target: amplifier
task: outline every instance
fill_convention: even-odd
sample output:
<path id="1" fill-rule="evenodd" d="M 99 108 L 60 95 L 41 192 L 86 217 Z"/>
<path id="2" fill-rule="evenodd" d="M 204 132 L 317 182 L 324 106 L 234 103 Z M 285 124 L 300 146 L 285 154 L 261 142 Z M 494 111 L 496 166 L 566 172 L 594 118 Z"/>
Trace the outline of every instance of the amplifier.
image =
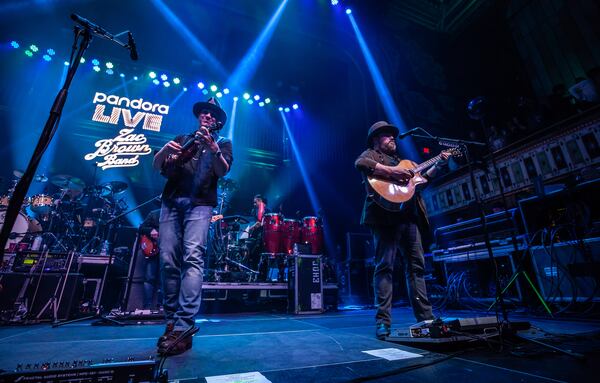
<path id="1" fill-rule="evenodd" d="M 16 252 L 12 268 L 12 271 L 17 272 L 28 272 L 32 270 L 36 272 L 60 272 L 65 271 L 68 269 L 70 258 L 70 253 L 62 252 L 51 252 L 29 251 L 22 252 Z"/>
<path id="2" fill-rule="evenodd" d="M 320 255 L 313 255 L 299 254 L 289 258 L 288 287 L 288 311 L 297 314 L 309 314 L 322 313 L 324 309 L 323 298 L 322 267 L 322 259 Z"/>
<path id="3" fill-rule="evenodd" d="M 551 246 L 531 246 L 530 251 L 531 259 L 541 293 L 545 299 L 551 302 L 556 301 L 580 301 L 597 298 L 600 290 L 598 286 L 600 279 L 600 238 L 593 238 L 579 242 L 573 241 L 555 244 Z"/>

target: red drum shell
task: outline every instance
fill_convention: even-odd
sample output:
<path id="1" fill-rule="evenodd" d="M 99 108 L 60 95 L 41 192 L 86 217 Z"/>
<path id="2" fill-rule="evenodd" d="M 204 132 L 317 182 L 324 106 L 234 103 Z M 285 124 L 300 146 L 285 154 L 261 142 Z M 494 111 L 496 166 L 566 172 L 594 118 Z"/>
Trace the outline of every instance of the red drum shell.
<path id="1" fill-rule="evenodd" d="M 263 237 L 264 251 L 268 253 L 281 253 L 282 242 L 283 226 L 283 216 L 278 213 L 268 213 L 264 215 L 262 223 L 263 229 Z"/>
<path id="2" fill-rule="evenodd" d="M 282 252 L 289 254 L 293 254 L 293 247 L 295 243 L 301 243 L 301 225 L 300 221 L 293 219 L 286 219 L 283 221 L 282 236 Z"/>
<path id="3" fill-rule="evenodd" d="M 301 230 L 301 239 L 303 243 L 311 244 L 311 254 L 323 254 L 323 232 L 321 222 L 317 217 L 312 216 L 308 216 L 303 218 L 303 224 Z"/>

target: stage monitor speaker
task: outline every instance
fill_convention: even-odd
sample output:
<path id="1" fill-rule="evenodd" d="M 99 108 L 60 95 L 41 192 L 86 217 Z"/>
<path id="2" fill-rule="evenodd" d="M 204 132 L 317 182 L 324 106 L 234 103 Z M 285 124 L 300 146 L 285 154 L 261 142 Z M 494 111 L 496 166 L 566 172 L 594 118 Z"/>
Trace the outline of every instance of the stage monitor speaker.
<path id="1" fill-rule="evenodd" d="M 566 302 L 576 300 L 580 302 L 600 297 L 600 241 L 599 237 L 582 241 L 557 243 L 552 246 L 534 246 L 530 248 L 531 261 L 536 274 L 537 281 L 542 295 L 546 300 L 551 302 L 555 301 Z"/>

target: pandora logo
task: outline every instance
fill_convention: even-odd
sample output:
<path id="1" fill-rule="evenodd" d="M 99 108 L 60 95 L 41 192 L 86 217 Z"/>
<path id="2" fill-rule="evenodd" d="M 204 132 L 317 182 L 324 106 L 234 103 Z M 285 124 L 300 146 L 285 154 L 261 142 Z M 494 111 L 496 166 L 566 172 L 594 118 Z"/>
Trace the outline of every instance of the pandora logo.
<path id="1" fill-rule="evenodd" d="M 129 128 L 136 128 L 142 120 L 142 129 L 154 131 L 160 131 L 163 115 L 169 114 L 169 106 L 146 101 L 142 98 L 136 99 L 130 99 L 126 97 L 120 97 L 116 95 L 107 95 L 101 92 L 96 92 L 94 96 L 93 102 L 96 106 L 92 118 L 93 121 L 117 125 L 122 118 L 123 124 Z M 133 115 L 131 109 L 138 109 Z"/>

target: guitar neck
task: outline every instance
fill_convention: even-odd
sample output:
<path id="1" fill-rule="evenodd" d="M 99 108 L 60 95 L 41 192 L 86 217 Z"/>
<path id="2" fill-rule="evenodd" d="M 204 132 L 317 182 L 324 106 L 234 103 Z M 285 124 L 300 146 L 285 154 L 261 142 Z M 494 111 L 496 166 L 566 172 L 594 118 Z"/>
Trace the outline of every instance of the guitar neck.
<path id="1" fill-rule="evenodd" d="M 419 173 L 428 168 L 434 164 L 441 159 L 441 153 L 436 156 L 420 164 L 412 170 L 416 173 Z"/>

